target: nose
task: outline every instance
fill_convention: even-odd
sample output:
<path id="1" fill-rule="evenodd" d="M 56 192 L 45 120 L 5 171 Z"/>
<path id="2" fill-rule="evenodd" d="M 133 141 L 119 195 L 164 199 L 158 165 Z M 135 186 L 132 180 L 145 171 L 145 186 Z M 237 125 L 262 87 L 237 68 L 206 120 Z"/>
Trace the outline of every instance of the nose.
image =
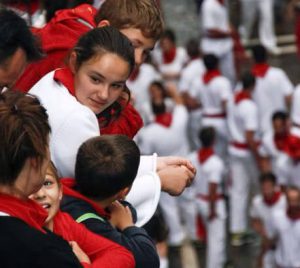
<path id="1" fill-rule="evenodd" d="M 107 85 L 102 86 L 98 91 L 98 95 L 97 93 L 98 98 L 102 101 L 106 101 L 108 99 L 109 95 L 109 86 Z"/>
<path id="2" fill-rule="evenodd" d="M 45 193 L 43 189 L 43 186 L 41 189 L 32 195 L 32 199 L 37 200 L 42 200 L 46 197 Z"/>

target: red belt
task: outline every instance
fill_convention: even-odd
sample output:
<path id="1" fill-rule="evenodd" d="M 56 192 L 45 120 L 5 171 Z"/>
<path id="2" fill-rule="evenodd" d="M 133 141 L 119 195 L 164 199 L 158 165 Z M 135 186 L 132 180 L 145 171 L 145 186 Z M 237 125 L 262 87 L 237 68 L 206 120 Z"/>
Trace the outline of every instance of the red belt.
<path id="1" fill-rule="evenodd" d="M 213 118 L 226 118 L 226 113 L 219 113 L 217 114 L 205 114 L 201 115 L 204 117 Z"/>
<path id="2" fill-rule="evenodd" d="M 233 141 L 234 142 L 230 142 L 230 146 L 231 144 L 232 146 L 237 148 L 239 149 L 248 150 L 249 148 L 248 144 L 244 143 L 235 142 Z"/>
<path id="3" fill-rule="evenodd" d="M 205 201 L 209 201 L 211 200 L 209 196 L 207 195 L 201 194 L 197 194 L 197 196 L 198 198 L 203 200 Z M 224 197 L 224 195 L 222 194 L 217 194 L 215 198 L 215 200 L 223 199 Z"/>

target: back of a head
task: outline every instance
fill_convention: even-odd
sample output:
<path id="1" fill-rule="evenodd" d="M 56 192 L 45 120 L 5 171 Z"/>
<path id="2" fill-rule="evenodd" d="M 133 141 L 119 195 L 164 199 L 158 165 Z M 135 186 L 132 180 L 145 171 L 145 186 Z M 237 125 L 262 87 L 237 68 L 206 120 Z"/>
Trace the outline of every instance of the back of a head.
<path id="1" fill-rule="evenodd" d="M 205 66 L 207 70 L 213 70 L 218 68 L 218 63 L 219 63 L 218 59 L 215 55 L 211 54 L 206 54 L 205 56 L 204 54 L 203 61 Z"/>
<path id="2" fill-rule="evenodd" d="M 84 196 L 98 200 L 103 200 L 113 196 L 121 190 L 131 186 L 136 176 L 140 159 L 140 152 L 135 142 L 130 139 L 126 136 L 120 135 L 104 135 L 90 139 L 81 145 L 78 151 L 75 168 L 75 176 L 78 189 Z"/>
<path id="3" fill-rule="evenodd" d="M 261 185 L 262 184 L 266 182 L 270 182 L 275 185 L 276 185 L 277 181 L 277 179 L 274 173 L 270 172 L 264 172 L 266 173 L 262 173 L 259 177 L 259 181 Z"/>
<path id="4" fill-rule="evenodd" d="M 106 0 L 102 5 L 98 13 L 95 18 L 97 26 L 101 20 L 108 20 L 111 25 L 119 29 L 133 28 L 140 29 L 145 37 L 155 39 L 153 40 L 158 40 L 163 31 L 163 22 L 161 13 L 157 5 L 156 1 L 152 0 Z"/>
<path id="5" fill-rule="evenodd" d="M 131 43 L 126 36 L 122 34 L 119 30 L 111 26 L 96 28 L 88 32 L 81 37 L 76 45 L 74 49 L 77 55 L 76 64 L 79 67 L 83 62 L 87 61 L 95 56 L 98 56 L 105 53 L 110 53 L 115 54 L 120 57 L 128 63 L 131 72 L 135 66 L 134 53 L 134 49 Z"/>
<path id="6" fill-rule="evenodd" d="M 252 55 L 256 63 L 263 63 L 267 61 L 267 51 L 264 46 L 260 45 L 257 45 L 252 48 Z"/>
<path id="7" fill-rule="evenodd" d="M 170 41 L 174 44 L 176 44 L 176 37 L 175 32 L 171 29 L 167 29 L 162 33 L 161 38 L 162 39 L 168 39 Z"/>
<path id="8" fill-rule="evenodd" d="M 188 54 L 191 59 L 199 57 L 200 55 L 199 43 L 198 40 L 194 39 L 190 39 L 186 44 L 186 49 Z"/>
<path id="9" fill-rule="evenodd" d="M 0 179 L 0 184 L 7 185 L 13 185 L 28 158 L 36 158 L 41 163 L 47 154 L 50 128 L 46 111 L 41 105 L 38 99 L 34 96 L 14 91 L 8 90 L 0 95 Z"/>
<path id="10" fill-rule="evenodd" d="M 272 116 L 272 121 L 279 120 L 285 121 L 288 120 L 289 117 L 287 112 L 283 111 L 275 111 Z"/>
<path id="11" fill-rule="evenodd" d="M 255 77 L 252 73 L 248 71 L 248 72 L 243 73 L 242 78 L 242 82 L 243 88 L 244 90 L 252 88 L 254 88 L 256 81 Z"/>
<path id="12" fill-rule="evenodd" d="M 0 60 L 0 64 L 1 64 L 15 53 L 18 48 L 22 48 L 25 52 L 28 61 L 38 60 L 42 55 L 41 50 L 36 39 L 35 39 L 25 21 L 18 15 L 14 12 L 10 10 L 4 8 L 0 8 Z"/>
<path id="13" fill-rule="evenodd" d="M 199 140 L 200 140 L 203 147 L 205 148 L 213 146 L 213 145 L 215 141 L 215 135 L 216 137 L 215 129 L 212 127 L 206 127 L 202 129 L 201 129 L 199 133 Z"/>

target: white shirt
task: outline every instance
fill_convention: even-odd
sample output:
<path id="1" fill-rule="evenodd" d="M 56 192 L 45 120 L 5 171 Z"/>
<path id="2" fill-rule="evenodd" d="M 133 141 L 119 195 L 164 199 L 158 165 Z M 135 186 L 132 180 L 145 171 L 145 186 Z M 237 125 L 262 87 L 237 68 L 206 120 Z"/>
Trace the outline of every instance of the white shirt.
<path id="1" fill-rule="evenodd" d="M 270 67 L 264 77 L 258 77 L 256 80 L 256 84 L 255 89 L 253 94 L 253 98 L 257 105 L 259 114 L 260 122 L 260 128 L 263 133 L 265 133 L 272 130 L 272 116 L 275 112 L 280 110 L 287 111 L 285 97 L 291 95 L 293 91 L 293 86 L 289 79 L 283 70 L 274 67 Z"/>
<path id="2" fill-rule="evenodd" d="M 81 144 L 92 137 L 99 136 L 100 132 L 97 118 L 92 110 L 78 102 L 69 92 L 65 87 L 53 79 L 54 71 L 44 76 L 29 92 L 37 96 L 47 111 L 51 128 L 50 141 L 50 147 L 51 159 L 56 167 L 60 176 L 74 178 L 75 164 L 77 151 Z M 156 156 L 141 157 L 141 163 L 139 167 L 138 175 L 134 182 L 131 192 L 132 196 L 130 200 L 138 211 L 141 204 L 134 198 L 139 196 L 142 191 L 146 191 L 145 196 L 149 197 L 149 201 L 153 203 L 153 205 L 158 204 L 160 188 L 160 178 L 154 173 L 156 170 Z M 144 189 L 140 180 L 145 180 L 145 175 L 148 179 L 152 178 L 154 187 L 152 188 L 150 193 Z M 140 212 L 147 218 L 138 219 L 140 223 L 144 223 L 150 219 L 154 212 L 152 209 L 151 215 Z M 138 199 L 143 201 L 143 208 L 146 200 Z M 135 191 L 139 192 L 139 194 L 133 195 Z"/>
<path id="3" fill-rule="evenodd" d="M 202 107 L 202 111 L 204 115 L 208 115 L 221 114 L 225 112 L 222 106 L 222 101 L 227 101 L 231 99 L 232 95 L 231 86 L 230 82 L 227 78 L 223 76 L 219 76 L 214 78 L 206 85 L 203 81 L 203 77 L 201 76 L 195 78 L 192 84 L 191 90 L 190 92 L 191 96 L 195 98 L 201 103 Z"/>
<path id="4" fill-rule="evenodd" d="M 251 208 L 250 211 L 250 215 L 252 218 L 256 218 L 262 221 L 262 222 L 267 233 L 267 235 L 269 235 L 270 229 L 270 221 L 272 217 L 272 214 L 276 211 L 285 211 L 287 206 L 286 202 L 286 198 L 284 194 L 282 192 L 281 195 L 279 199 L 274 205 L 270 206 L 265 203 L 262 195 L 256 195 L 252 200 Z"/>
<path id="5" fill-rule="evenodd" d="M 188 117 L 188 113 L 184 105 L 176 105 L 173 112 L 172 121 L 170 127 L 166 127 L 158 123 L 154 122 L 143 128 L 138 134 L 137 139 L 141 152 L 146 154 L 151 153 L 157 153 L 161 156 L 175 155 L 182 156 L 186 156 L 188 153 L 189 147 L 187 138 L 186 134 L 186 130 Z"/>
<path id="6" fill-rule="evenodd" d="M 134 105 L 139 112 L 140 112 L 142 104 L 146 102 L 149 102 L 150 98 L 149 95 L 149 87 L 152 82 L 161 78 L 160 75 L 155 69 L 152 65 L 144 63 L 140 66 L 139 73 L 136 79 L 132 81 L 127 79 L 126 84 L 127 86 L 130 90 L 132 94 L 133 100 L 134 98 Z"/>
<path id="7" fill-rule="evenodd" d="M 285 210 L 281 211 L 275 211 L 272 216 L 270 234 L 271 232 L 272 237 L 277 238 L 276 248 L 275 252 L 275 256 L 276 264 L 283 267 L 292 268 L 300 267 L 300 256 L 299 252 L 300 246 L 300 220 L 292 221 L 287 215 Z"/>
<path id="8" fill-rule="evenodd" d="M 202 5 L 201 14 L 203 31 L 204 35 L 201 42 L 201 46 L 203 53 L 207 54 L 210 53 L 214 54 L 219 57 L 223 55 L 232 50 L 233 46 L 233 42 L 230 37 L 226 38 L 210 38 L 205 36 L 206 32 L 211 29 L 217 29 L 225 32 L 229 32 L 230 28 L 228 14 L 226 6 L 220 3 L 216 0 L 205 0 Z"/>
<path id="9" fill-rule="evenodd" d="M 253 100 L 249 99 L 245 99 L 236 104 L 232 99 L 228 104 L 228 112 L 227 116 L 229 132 L 230 134 L 230 138 L 232 142 L 236 142 L 242 144 L 246 144 L 246 139 L 245 135 L 246 131 L 258 131 L 258 119 L 257 108 Z M 243 157 L 249 156 L 251 154 L 250 150 L 246 149 L 241 149 L 234 146 L 230 144 L 229 147 L 229 153 L 234 156 Z"/>
<path id="10" fill-rule="evenodd" d="M 298 85 L 293 93 L 292 100 L 291 116 L 292 122 L 297 124 L 300 125 L 300 85 Z"/>

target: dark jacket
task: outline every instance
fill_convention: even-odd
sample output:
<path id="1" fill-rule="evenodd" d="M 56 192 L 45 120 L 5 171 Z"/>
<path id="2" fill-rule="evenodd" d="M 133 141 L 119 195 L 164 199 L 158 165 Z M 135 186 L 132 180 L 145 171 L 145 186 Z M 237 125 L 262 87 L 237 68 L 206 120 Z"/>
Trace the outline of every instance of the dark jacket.
<path id="1" fill-rule="evenodd" d="M 32 227 L 16 217 L 6 216 L 0 216 L 0 235 L 1 239 L 0 248 L 0 266 L 7 268 L 54 268 L 71 268 L 82 267 L 81 265 L 73 253 L 71 248 L 67 242 L 58 236 L 49 231 L 47 233 L 43 233 Z"/>
<path id="2" fill-rule="evenodd" d="M 136 268 L 159 268 L 159 258 L 154 244 L 152 240 L 144 229 L 135 226 L 129 227 L 122 231 L 122 232 L 114 228 L 110 223 L 103 215 L 99 215 L 96 211 L 90 204 L 85 201 L 75 197 L 64 195 L 63 199 L 61 203 L 61 210 L 70 214 L 75 220 L 79 219 L 82 215 L 90 213 L 96 217 L 90 217 L 81 221 L 88 229 L 113 241 L 125 247 L 133 253 L 136 263 Z"/>

